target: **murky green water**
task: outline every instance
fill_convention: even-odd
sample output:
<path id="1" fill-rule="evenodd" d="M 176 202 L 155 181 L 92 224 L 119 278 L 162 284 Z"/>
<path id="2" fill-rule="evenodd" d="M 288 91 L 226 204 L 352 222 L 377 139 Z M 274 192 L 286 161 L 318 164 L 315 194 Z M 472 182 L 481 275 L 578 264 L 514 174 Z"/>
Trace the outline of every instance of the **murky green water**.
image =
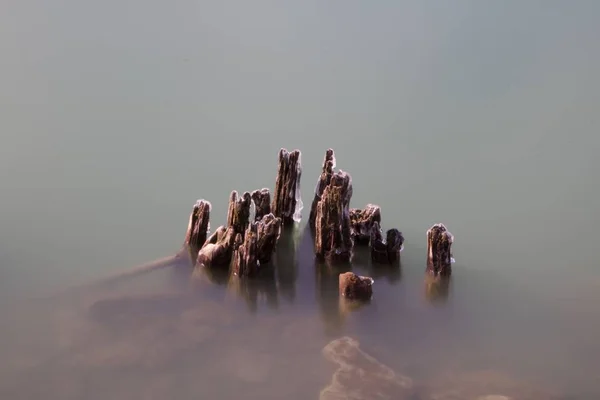
<path id="1" fill-rule="evenodd" d="M 418 2 L 263 2 L 89 3 L 5 1 L 0 14 L 0 42 L 3 64 L 0 76 L 0 183 L 3 187 L 0 214 L 0 381 L 1 398 L 21 399 L 138 398 L 317 398 L 324 387 L 374 399 L 373 389 L 408 399 L 407 379 L 421 398 L 474 399 L 486 393 L 545 400 L 553 393 L 578 400 L 598 397 L 600 320 L 596 305 L 600 283 L 594 236 L 600 221 L 598 179 L 600 64 L 596 2 L 453 2 L 451 6 Z M 309 205 L 326 148 L 335 148 L 339 167 L 353 175 L 354 191 L 351 206 L 381 205 L 384 229 L 398 227 L 406 238 L 401 271 L 375 269 L 364 251 L 357 251 L 352 270 L 376 278 L 371 304 L 352 310 L 338 300 L 336 271 L 314 264 L 311 238 L 302 225 L 284 235 L 272 271 L 257 283 L 243 284 L 181 265 L 79 297 L 33 300 L 55 291 L 173 253 L 181 246 L 190 209 L 198 197 L 213 202 L 212 229 L 225 222 L 228 193 L 274 186 L 278 148 L 302 149 L 304 203 Z M 455 235 L 453 279 L 446 294 L 428 296 L 424 281 L 426 229 L 442 221 Z"/>

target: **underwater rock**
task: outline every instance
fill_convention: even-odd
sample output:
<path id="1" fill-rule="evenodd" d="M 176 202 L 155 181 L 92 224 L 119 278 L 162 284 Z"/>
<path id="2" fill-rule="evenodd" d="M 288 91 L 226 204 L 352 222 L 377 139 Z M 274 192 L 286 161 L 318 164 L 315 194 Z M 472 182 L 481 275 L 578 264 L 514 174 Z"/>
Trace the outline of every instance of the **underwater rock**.
<path id="1" fill-rule="evenodd" d="M 328 360 L 337 364 L 339 368 L 334 373 L 330 384 L 321 391 L 320 400 L 362 399 L 377 400 L 408 400 L 414 395 L 413 382 L 411 378 L 398 374 L 390 368 L 360 349 L 358 341 L 349 337 L 343 337 L 332 341 L 323 348 L 323 354 Z"/>
<path id="2" fill-rule="evenodd" d="M 371 277 L 359 276 L 351 272 L 347 272 L 339 275 L 339 291 L 340 295 L 348 299 L 360 299 L 367 300 L 371 298 L 372 294 L 372 286 L 374 281 Z"/>
<path id="3" fill-rule="evenodd" d="M 301 212 L 303 208 L 303 204 L 301 199 L 300 184 L 302 170 L 301 165 L 301 154 L 299 150 L 289 152 L 283 148 L 279 151 L 278 171 L 271 211 L 276 217 L 281 218 L 284 225 L 290 225 L 301 220 Z"/>
<path id="4" fill-rule="evenodd" d="M 235 228 L 231 226 L 227 228 L 220 226 L 207 240 L 203 247 L 200 250 L 197 257 L 197 265 L 202 265 L 208 267 L 216 266 L 217 267 L 224 267 L 228 268 L 232 257 L 234 242 L 236 238 Z"/>
<path id="5" fill-rule="evenodd" d="M 374 223 L 381 223 L 381 210 L 379 206 L 371 204 L 367 204 L 363 210 L 355 208 L 350 209 L 350 219 L 351 235 L 355 244 L 368 244 L 370 239 L 372 228 Z"/>
<path id="6" fill-rule="evenodd" d="M 271 213 L 271 200 L 270 193 L 268 188 L 264 188 L 262 189 L 253 191 L 251 194 L 251 198 L 254 204 L 255 208 L 255 213 L 254 220 L 257 221 L 261 220 L 267 214 Z"/>
<path id="7" fill-rule="evenodd" d="M 451 274 L 451 265 L 453 261 L 451 248 L 454 238 L 452 234 L 447 229 L 443 224 L 439 223 L 432 226 L 427 232 L 427 272 L 435 277 L 449 277 Z"/>
<path id="8" fill-rule="evenodd" d="M 378 222 L 374 222 L 371 229 L 370 244 L 372 261 L 379 263 L 392 264 L 398 261 L 400 257 L 400 253 L 404 240 L 402 233 L 396 229 L 391 229 L 386 232 L 386 240 L 384 241 L 382 236 L 381 229 Z"/>
<path id="9" fill-rule="evenodd" d="M 195 204 L 189 218 L 189 222 L 186 235 L 185 237 L 184 246 L 189 248 L 193 253 L 195 259 L 195 255 L 199 249 L 203 246 L 206 241 L 210 227 L 209 218 L 210 220 L 211 203 L 203 199 L 199 199 Z"/>
<path id="10" fill-rule="evenodd" d="M 349 205 L 352 194 L 352 180 L 350 175 L 345 172 L 340 170 L 332 176 L 329 185 L 325 187 L 320 200 L 317 205 L 317 209 L 315 223 L 315 253 L 318 259 L 328 261 L 333 263 L 342 262 L 342 263 L 349 262 L 352 254 L 353 242 L 351 237 L 350 228 Z"/>

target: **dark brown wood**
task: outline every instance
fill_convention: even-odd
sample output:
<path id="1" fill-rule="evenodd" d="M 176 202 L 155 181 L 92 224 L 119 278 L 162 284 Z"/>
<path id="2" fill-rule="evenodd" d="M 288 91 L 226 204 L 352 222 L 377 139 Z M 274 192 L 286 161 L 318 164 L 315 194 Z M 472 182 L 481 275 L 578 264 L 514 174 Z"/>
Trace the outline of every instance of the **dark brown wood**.
<path id="1" fill-rule="evenodd" d="M 270 192 L 268 188 L 264 188 L 259 190 L 254 190 L 251 194 L 251 199 L 254 204 L 255 208 L 255 212 L 254 221 L 260 221 L 263 217 L 271 212 L 271 199 Z"/>
<path id="2" fill-rule="evenodd" d="M 383 239 L 381 229 L 378 222 L 374 222 L 371 229 L 370 245 L 371 251 L 371 257 L 372 261 L 377 263 L 392 264 L 398 262 L 400 258 L 400 253 L 404 240 L 402 233 L 396 229 L 391 229 L 386 232 L 386 237 L 385 242 Z"/>
<path id="3" fill-rule="evenodd" d="M 301 154 L 299 150 L 294 150 L 290 152 L 283 148 L 279 152 L 278 170 L 274 194 L 271 211 L 276 217 L 281 218 L 284 225 L 291 225 L 301 220 L 301 212 L 303 208 L 303 204 L 301 199 L 300 184 L 302 170 L 301 165 Z"/>
<path id="4" fill-rule="evenodd" d="M 453 261 L 451 247 L 454 239 L 452 235 L 443 224 L 439 223 L 432 226 L 427 232 L 427 273 L 435 277 L 448 277 L 452 274 L 451 265 Z"/>
<path id="5" fill-rule="evenodd" d="M 270 262 L 281 232 L 281 219 L 276 217 L 272 214 L 267 214 L 259 222 L 252 222 L 246 231 L 244 237 L 237 233 L 233 256 L 233 272 L 237 275 L 243 277 L 255 277 L 263 266 Z"/>
<path id="6" fill-rule="evenodd" d="M 360 209 L 354 208 L 350 209 L 350 217 L 351 235 L 355 244 L 368 244 L 371 236 L 371 231 L 374 223 L 381 223 L 381 210 L 379 206 L 372 204 L 367 204 L 364 209 Z"/>
<path id="7" fill-rule="evenodd" d="M 206 241 L 210 227 L 209 221 L 210 217 L 211 205 L 208 201 L 201 199 L 196 202 L 190 215 L 187 231 L 184 243 L 184 247 L 188 248 L 193 259 L 195 259 L 198 251 L 203 246 Z"/>
<path id="8" fill-rule="evenodd" d="M 233 228 L 236 234 L 240 234 L 244 235 L 249 223 L 250 216 L 251 196 L 249 192 L 244 192 L 242 196 L 238 199 L 238 192 L 234 190 L 230 195 L 228 213 L 227 222 L 227 226 Z"/>
<path id="9" fill-rule="evenodd" d="M 322 260 L 326 260 L 333 263 L 342 262 L 349 262 L 352 254 L 353 242 L 351 237 L 350 228 L 349 205 L 352 194 L 352 181 L 350 175 L 345 172 L 340 170 L 331 177 L 330 185 L 326 186 L 318 203 L 315 224 L 315 253 L 318 259 Z"/>
<path id="10" fill-rule="evenodd" d="M 309 224 L 311 229 L 315 229 L 315 223 L 317 211 L 318 204 L 322 197 L 325 188 L 329 185 L 334 172 L 333 171 L 336 165 L 336 161 L 335 157 L 334 150 L 330 148 L 326 152 L 323 163 L 321 175 L 319 176 L 315 190 L 315 195 L 311 207 L 309 218 Z"/>
<path id="11" fill-rule="evenodd" d="M 350 299 L 356 299 L 367 300 L 371 298 L 373 292 L 372 287 L 374 281 L 371 277 L 359 276 L 351 272 L 347 272 L 339 275 L 339 292 L 341 296 Z"/>
<path id="12" fill-rule="evenodd" d="M 208 267 L 224 267 L 229 268 L 233 251 L 234 243 L 236 236 L 235 228 L 231 226 L 226 228 L 224 226 L 220 226 L 207 240 L 204 245 L 200 250 L 197 257 L 196 264 Z"/>

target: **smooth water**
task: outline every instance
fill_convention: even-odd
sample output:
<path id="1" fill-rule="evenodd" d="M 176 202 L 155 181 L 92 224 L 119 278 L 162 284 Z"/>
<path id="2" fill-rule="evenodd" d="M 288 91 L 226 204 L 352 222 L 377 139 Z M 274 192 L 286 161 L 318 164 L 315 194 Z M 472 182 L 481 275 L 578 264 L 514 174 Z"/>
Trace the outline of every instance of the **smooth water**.
<path id="1" fill-rule="evenodd" d="M 400 384 L 410 377 L 422 399 L 474 399 L 485 394 L 503 394 L 521 399 L 547 399 L 553 393 L 572 399 L 599 398 L 600 275 L 595 238 L 600 219 L 598 174 L 600 81 L 599 6 L 595 1 L 453 2 L 445 5 L 422 2 L 146 2 L 6 1 L 1 6 L 0 144 L 0 396 L 9 399 L 317 398 L 325 386 L 372 399 L 376 390 L 402 399 Z M 228 193 L 274 186 L 278 148 L 302 149 L 303 223 L 282 237 L 272 270 L 256 282 L 246 283 L 180 265 L 82 295 L 41 300 L 45 295 L 176 252 L 183 240 L 189 212 L 198 197 L 213 202 L 212 229 L 225 222 Z M 338 167 L 352 174 L 354 190 L 351 206 L 381 205 L 384 229 L 398 227 L 406 238 L 401 270 L 375 268 L 364 250 L 356 251 L 353 271 L 376 278 L 372 302 L 355 309 L 337 298 L 337 270 L 314 264 L 311 236 L 303 229 L 326 148 L 335 148 Z M 424 282 L 426 229 L 441 221 L 455 234 L 453 277 L 447 291 L 433 293 Z"/>

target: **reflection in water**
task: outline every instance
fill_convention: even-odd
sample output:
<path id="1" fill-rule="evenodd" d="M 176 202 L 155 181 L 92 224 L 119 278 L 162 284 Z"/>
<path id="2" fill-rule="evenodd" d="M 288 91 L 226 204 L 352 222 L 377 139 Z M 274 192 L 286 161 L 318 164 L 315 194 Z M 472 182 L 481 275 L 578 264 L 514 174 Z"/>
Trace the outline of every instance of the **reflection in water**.
<path id="1" fill-rule="evenodd" d="M 315 275 L 317 299 L 325 327 L 326 334 L 338 336 L 342 334 L 346 314 L 341 311 L 347 309 L 346 306 L 342 309 L 339 293 L 339 274 L 351 271 L 351 265 L 345 265 L 333 266 L 315 262 Z"/>
<path id="2" fill-rule="evenodd" d="M 291 303 L 295 300 L 296 294 L 296 281 L 298 273 L 298 263 L 296 255 L 296 249 L 299 239 L 299 228 L 296 223 L 292 226 L 287 225 L 282 228 L 282 232 L 279 240 L 274 258 L 278 285 L 281 296 L 286 299 Z"/>
<path id="3" fill-rule="evenodd" d="M 451 277 L 434 277 L 428 274 L 427 274 L 424 281 L 424 290 L 425 298 L 430 302 L 434 304 L 443 304 L 448 300 Z"/>
<path id="4" fill-rule="evenodd" d="M 246 301 L 249 310 L 253 313 L 257 312 L 259 299 L 265 297 L 268 308 L 277 309 L 279 305 L 278 290 L 275 278 L 275 269 L 271 266 L 264 266 L 260 271 L 259 275 L 251 279 L 241 278 L 233 274 L 229 277 L 228 288 L 234 292 Z"/>
<path id="5" fill-rule="evenodd" d="M 365 268 L 367 275 L 376 280 L 384 278 L 391 284 L 398 284 L 401 279 L 401 260 L 400 258 L 391 264 L 372 263 L 370 248 L 367 246 L 355 246 L 352 261 L 353 266 L 361 266 Z"/>

